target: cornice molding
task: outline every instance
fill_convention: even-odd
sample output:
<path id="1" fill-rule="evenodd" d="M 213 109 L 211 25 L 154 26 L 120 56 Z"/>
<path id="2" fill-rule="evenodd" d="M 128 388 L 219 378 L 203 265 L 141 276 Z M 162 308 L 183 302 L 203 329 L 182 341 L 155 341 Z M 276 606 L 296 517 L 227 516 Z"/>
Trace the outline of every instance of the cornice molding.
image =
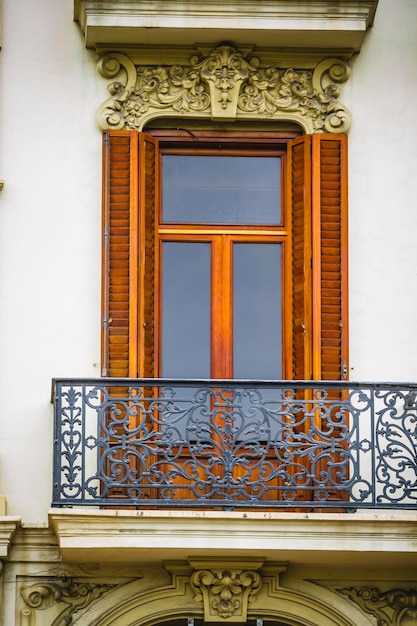
<path id="1" fill-rule="evenodd" d="M 93 561 L 110 563 L 118 558 L 126 562 L 133 562 L 162 559 L 176 559 L 191 558 L 195 555 L 213 555 L 214 545 L 217 555 L 230 558 L 238 554 L 240 558 L 252 558 L 261 554 L 268 560 L 289 560 L 294 563 L 321 563 L 325 565 L 338 564 L 342 561 L 367 566 L 389 562 L 394 567 L 415 567 L 417 563 L 417 517 L 416 513 L 399 515 L 367 514 L 308 513 L 177 511 L 92 511 L 75 509 L 51 509 L 50 523 L 56 534 L 64 562 L 78 562 Z"/>
<path id="2" fill-rule="evenodd" d="M 2 570 L 2 560 L 8 558 L 10 546 L 11 546 L 12 539 L 18 529 L 21 525 L 21 517 L 5 516 L 0 516 L 0 574 Z"/>
<path id="3" fill-rule="evenodd" d="M 146 65 L 136 64 L 127 54 L 112 52 L 101 57 L 98 63 L 98 70 L 103 77 L 114 80 L 109 86 L 111 97 L 103 103 L 98 112 L 98 125 L 101 130 L 119 129 L 142 130 L 146 123 L 154 119 L 163 117 L 206 118 L 216 121 L 253 120 L 258 121 L 286 121 L 298 124 L 308 133 L 320 132 L 347 133 L 350 126 L 350 113 L 339 100 L 341 91 L 340 86 L 350 76 L 350 68 L 342 58 L 323 58 L 313 70 L 300 67 L 282 67 L 279 57 L 274 65 L 265 64 L 261 58 L 250 53 L 246 54 L 230 44 L 224 44 L 203 53 L 197 50 L 191 55 L 187 64 L 173 64 Z"/>
<path id="4" fill-rule="evenodd" d="M 417 588 L 411 589 L 393 589 L 386 591 L 381 591 L 377 588 L 366 587 L 360 588 L 351 587 L 349 588 L 340 588 L 339 592 L 354 601 L 364 611 L 375 616 L 378 626 L 411 626 L 417 623 Z"/>
<path id="5" fill-rule="evenodd" d="M 227 38 L 242 44 L 249 40 L 262 45 L 275 45 L 278 41 L 281 48 L 326 48 L 331 55 L 333 49 L 342 47 L 351 53 L 359 52 L 367 30 L 372 24 L 378 0 L 274 0 L 198 0 L 155 0 L 149 3 L 138 0 L 74 0 L 74 17 L 79 23 L 84 35 L 86 47 L 97 48 L 104 45 L 108 48 L 117 48 L 122 44 L 135 45 L 141 43 L 146 45 L 202 42 L 211 43 Z"/>

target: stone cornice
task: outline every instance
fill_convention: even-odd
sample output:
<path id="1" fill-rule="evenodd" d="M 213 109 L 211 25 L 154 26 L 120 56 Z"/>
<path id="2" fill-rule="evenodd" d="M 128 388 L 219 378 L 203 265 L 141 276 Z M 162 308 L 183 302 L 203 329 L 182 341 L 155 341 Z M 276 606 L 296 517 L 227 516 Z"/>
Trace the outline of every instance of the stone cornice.
<path id="1" fill-rule="evenodd" d="M 0 571 L 1 569 L 1 559 L 4 559 L 8 557 L 10 547 L 12 539 L 21 524 L 21 520 L 20 517 L 8 516 L 0 516 Z"/>
<path id="2" fill-rule="evenodd" d="M 122 129 L 142 130 L 146 123 L 154 119 L 164 117 L 177 117 L 223 121 L 247 120 L 258 121 L 284 121 L 298 124 L 306 133 L 321 132 L 348 132 L 350 125 L 350 114 L 339 100 L 341 84 L 347 80 L 350 74 L 349 66 L 343 59 L 325 58 L 318 62 L 314 69 L 303 67 L 285 67 L 276 52 L 276 63 L 271 65 L 271 54 L 266 62 L 258 56 L 229 44 L 222 44 L 213 49 L 199 49 L 190 56 L 187 64 L 172 64 L 168 62 L 157 65 L 139 64 L 126 54 L 114 52 L 102 56 L 98 64 L 99 71 L 105 78 L 115 79 L 109 86 L 111 97 L 103 103 L 98 113 L 98 124 L 101 130 Z"/>
<path id="3" fill-rule="evenodd" d="M 306 563 L 339 564 L 342 558 L 346 565 L 379 564 L 389 562 L 392 567 L 406 565 L 412 567 L 417 565 L 417 515 L 315 514 L 230 512 L 130 511 L 106 511 L 66 510 L 50 511 L 50 523 L 57 536 L 62 555 L 66 561 L 79 562 L 94 560 L 110 561 L 116 557 L 130 561 L 194 558 L 202 555 L 250 558 L 261 554 L 268 560 L 289 560 L 293 563 Z"/>
<path id="4" fill-rule="evenodd" d="M 362 44 L 366 31 L 372 24 L 378 0 L 277 0 L 273 2 L 265 0 L 185 0 L 179 4 L 176 0 L 157 0 L 145 3 L 138 0 L 74 0 L 74 16 L 81 26 L 87 47 L 97 48 L 104 44 L 107 48 L 116 48 L 123 44 L 172 44 L 176 43 L 213 42 L 228 38 L 240 44 L 249 41 L 266 45 L 279 45 L 283 48 L 324 48 L 330 51 L 342 47 L 351 52 L 358 52 Z"/>

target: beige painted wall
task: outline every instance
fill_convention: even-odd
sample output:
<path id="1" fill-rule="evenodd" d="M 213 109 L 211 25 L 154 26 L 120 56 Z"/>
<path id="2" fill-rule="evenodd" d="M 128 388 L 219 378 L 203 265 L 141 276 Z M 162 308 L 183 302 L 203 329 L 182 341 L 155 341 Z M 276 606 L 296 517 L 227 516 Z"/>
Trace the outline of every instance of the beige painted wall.
<path id="1" fill-rule="evenodd" d="M 4 42 L 0 57 L 0 177 L 6 182 L 0 197 L 0 492 L 7 497 L 9 514 L 21 515 L 26 523 L 44 523 L 51 496 L 52 432 L 52 410 L 49 402 L 51 377 L 98 376 L 100 301 L 101 139 L 95 123 L 95 112 L 107 96 L 107 83 L 95 70 L 95 54 L 84 49 L 80 30 L 72 20 L 72 0 L 43 0 L 35 10 L 32 0 L 9 1 L 3 6 Z M 353 122 L 350 139 L 350 324 L 352 379 L 412 380 L 416 378 L 417 258 L 415 235 L 417 227 L 417 131 L 414 108 L 417 97 L 417 46 L 415 35 L 417 4 L 414 0 L 380 0 L 374 27 L 368 36 L 360 56 L 353 61 L 353 74 L 341 97 L 352 112 Z"/>

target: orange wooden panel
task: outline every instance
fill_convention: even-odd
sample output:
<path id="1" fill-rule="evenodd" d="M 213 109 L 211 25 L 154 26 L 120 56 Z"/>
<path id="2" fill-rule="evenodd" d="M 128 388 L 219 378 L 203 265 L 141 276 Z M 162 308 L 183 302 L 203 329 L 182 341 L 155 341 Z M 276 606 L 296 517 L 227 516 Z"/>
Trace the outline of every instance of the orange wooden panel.
<path id="1" fill-rule="evenodd" d="M 131 299 L 132 305 L 132 314 L 134 318 L 134 301 L 138 305 L 137 337 L 131 341 L 130 376 L 154 377 L 156 373 L 155 368 L 155 267 L 156 261 L 155 236 L 155 228 L 157 216 L 159 212 L 159 159 L 158 140 L 141 132 L 139 136 L 139 218 L 136 227 L 138 234 L 138 248 L 135 253 L 136 257 L 132 261 L 139 265 L 137 282 L 132 287 Z"/>
<path id="2" fill-rule="evenodd" d="M 291 300 L 292 304 L 290 312 L 291 320 L 290 332 L 291 336 L 291 368 L 288 368 L 288 377 L 296 379 L 311 379 L 311 224 L 311 189 L 310 185 L 311 173 L 311 136 L 302 136 L 288 143 L 288 151 L 287 198 L 288 196 L 292 255 L 291 264 Z"/>
<path id="3" fill-rule="evenodd" d="M 312 142 L 312 156 L 314 164 L 312 184 L 313 262 L 313 379 L 340 380 L 348 361 L 347 348 L 347 138 L 343 135 L 322 135 L 313 135 Z M 329 343 L 329 332 L 333 338 Z"/>
<path id="4" fill-rule="evenodd" d="M 129 225 L 131 220 L 132 188 L 134 184 L 134 169 L 131 161 L 135 159 L 136 132 L 104 132 L 103 139 L 103 246 L 102 317 L 103 321 L 102 344 L 102 374 L 106 376 L 127 376 L 129 371 L 128 359 L 130 322 L 129 317 L 129 295 L 130 265 L 129 261 L 130 247 Z"/>

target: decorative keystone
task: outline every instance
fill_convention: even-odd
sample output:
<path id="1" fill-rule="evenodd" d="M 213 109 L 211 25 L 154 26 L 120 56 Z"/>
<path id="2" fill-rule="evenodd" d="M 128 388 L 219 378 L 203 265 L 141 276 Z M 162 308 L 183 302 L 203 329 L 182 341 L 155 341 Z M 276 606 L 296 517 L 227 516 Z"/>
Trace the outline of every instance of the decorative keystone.
<path id="1" fill-rule="evenodd" d="M 196 568 L 190 579 L 192 589 L 195 593 L 194 601 L 203 602 L 204 610 L 204 621 L 209 622 L 247 622 L 248 603 L 254 601 L 257 594 L 261 590 L 262 579 L 257 570 L 262 566 L 262 561 L 242 562 L 231 562 L 223 563 L 217 562 L 196 563 L 190 562 Z"/>

